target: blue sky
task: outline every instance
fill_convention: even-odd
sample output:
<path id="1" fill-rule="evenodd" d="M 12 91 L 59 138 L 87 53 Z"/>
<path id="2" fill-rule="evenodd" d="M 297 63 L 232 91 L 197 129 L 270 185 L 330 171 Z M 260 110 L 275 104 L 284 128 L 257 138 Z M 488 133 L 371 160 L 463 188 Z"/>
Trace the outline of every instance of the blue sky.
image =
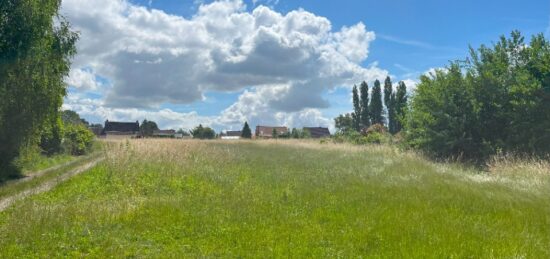
<path id="1" fill-rule="evenodd" d="M 550 1 L 540 0 L 515 1 L 511 0 L 494 1 L 464 0 L 459 1 L 437 0 L 402 0 L 396 1 L 358 0 L 321 1 L 315 0 L 279 0 L 276 5 L 273 1 L 258 1 L 257 5 L 266 3 L 283 14 L 300 8 L 327 18 L 332 22 L 333 28 L 338 28 L 362 22 L 377 34 L 377 39 L 370 48 L 371 53 L 366 63 L 377 61 L 380 67 L 385 68 L 398 77 L 413 73 L 422 73 L 431 68 L 443 66 L 449 61 L 466 56 L 469 45 L 476 46 L 496 41 L 500 35 L 508 34 L 515 29 L 520 30 L 525 36 L 547 31 L 550 19 Z M 188 0 L 136 0 L 135 3 L 160 9 L 167 12 L 188 17 L 192 16 L 196 9 L 196 1 Z M 249 10 L 254 8 L 252 1 L 246 1 Z M 205 3 L 213 1 L 200 1 Z"/>
<path id="2" fill-rule="evenodd" d="M 169 17 L 186 21 L 215 19 L 213 12 L 199 14 L 201 6 L 214 6 L 213 1 L 185 0 L 142 0 L 120 1 L 125 5 L 91 3 L 88 8 L 97 8 L 98 16 L 82 17 L 83 7 L 89 0 L 67 0 L 63 10 L 83 36 L 81 40 L 94 39 L 94 45 L 81 44 L 82 53 L 73 66 L 74 71 L 80 69 L 85 72 L 71 77 L 72 89 L 64 107 L 74 109 L 90 120 L 98 122 L 108 118 L 134 120 L 146 116 L 158 121 L 164 127 L 190 127 L 194 123 L 208 124 L 219 130 L 237 128 L 243 119 L 258 124 L 293 124 L 288 126 L 318 126 L 309 124 L 315 123 L 331 126 L 333 116 L 350 110 L 349 89 L 352 81 L 344 78 L 314 78 L 309 82 L 301 84 L 306 78 L 296 79 L 294 73 L 281 74 L 264 82 L 248 78 L 254 72 L 246 71 L 247 78 L 222 74 L 224 79 L 236 83 L 226 87 L 210 84 L 196 89 L 186 84 L 206 84 L 202 81 L 183 82 L 185 77 L 162 81 L 161 85 L 149 84 L 137 87 L 141 81 L 149 82 L 147 78 L 139 79 L 151 69 L 157 78 L 164 78 L 161 71 L 177 66 L 185 71 L 183 67 L 198 64 L 189 60 L 197 57 L 185 57 L 169 66 L 155 68 L 153 64 L 164 63 L 172 56 L 159 54 L 164 50 L 152 47 L 161 43 L 154 41 L 143 53 L 148 55 L 132 55 L 135 64 L 149 64 L 147 68 L 135 68 L 125 72 L 120 67 L 132 66 L 132 62 L 123 62 L 119 56 L 108 59 L 94 60 L 99 56 L 106 57 L 113 53 L 96 48 L 118 41 L 126 43 L 155 37 L 142 34 L 128 35 L 119 39 L 109 27 L 128 26 L 138 32 L 141 25 L 144 31 L 167 30 L 161 37 L 169 37 L 171 30 L 178 31 L 177 20 L 171 27 Z M 412 83 L 423 73 L 433 68 L 443 67 L 451 60 L 464 58 L 467 54 L 469 45 L 476 47 L 496 41 L 499 36 L 518 28 L 527 38 L 536 33 L 548 32 L 550 24 L 550 1 L 435 1 L 397 1 L 351 0 L 329 1 L 307 0 L 281 0 L 249 1 L 229 0 L 247 6 L 231 12 L 252 14 L 258 6 L 263 5 L 283 17 L 294 11 L 304 10 L 301 16 L 314 15 L 321 29 L 325 18 L 330 24 L 332 33 L 344 32 L 343 27 L 356 28 L 362 38 L 343 39 L 336 44 L 345 44 L 351 41 L 359 41 L 355 46 L 366 49 L 369 53 L 353 53 L 340 47 L 330 45 L 347 58 L 351 71 L 354 64 L 361 66 L 367 81 L 389 74 L 394 81 L 405 80 Z M 263 98 L 273 106 L 263 107 L 262 114 L 254 114 L 256 110 L 241 108 L 254 102 L 255 98 Z M 177 39 L 166 39 L 167 44 L 180 41 L 184 44 L 196 36 L 192 30 Z M 298 97 L 307 89 L 318 93 L 316 99 Z M 145 48 L 138 44 L 133 47 L 118 48 L 135 54 Z M 101 12 L 116 18 L 97 21 Z M 165 17 L 157 28 L 156 17 Z M 320 41 L 334 40 L 335 35 L 330 35 Z M 323 84 L 329 82 L 326 86 L 315 88 L 313 84 Z M 156 88 L 166 90 L 157 96 Z M 367 37 L 369 32 L 374 34 L 376 39 Z M 240 66 L 232 69 L 246 69 L 251 67 Z M 100 42 L 104 35 L 112 35 L 105 38 L 105 43 Z M 147 103 L 142 108 L 135 103 Z M 362 23 L 365 28 L 353 27 Z M 215 25 L 225 28 L 223 22 Z M 285 109 L 285 105 L 298 109 Z M 137 16 L 148 18 L 132 19 Z M 142 6 L 143 11 L 135 11 Z M 213 64 L 219 68 L 223 64 Z M 128 20 L 118 23 L 112 21 Z"/>

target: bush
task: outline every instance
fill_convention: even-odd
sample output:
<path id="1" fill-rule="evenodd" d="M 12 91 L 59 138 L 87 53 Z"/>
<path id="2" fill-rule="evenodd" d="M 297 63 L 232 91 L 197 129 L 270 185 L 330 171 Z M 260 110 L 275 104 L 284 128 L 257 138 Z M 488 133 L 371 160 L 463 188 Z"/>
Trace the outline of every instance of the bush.
<path id="1" fill-rule="evenodd" d="M 364 137 L 364 139 L 367 143 L 374 144 L 380 144 L 386 142 L 386 140 L 383 134 L 377 132 L 373 132 Z"/>
<path id="2" fill-rule="evenodd" d="M 60 153 L 62 151 L 63 129 L 63 124 L 61 119 L 58 115 L 57 117 L 47 124 L 42 130 L 40 138 L 40 147 L 46 155 L 52 155 L 56 153 Z"/>
<path id="3" fill-rule="evenodd" d="M 65 151 L 73 155 L 83 155 L 90 151 L 93 143 L 94 135 L 87 127 L 81 124 L 71 124 L 66 126 L 65 131 L 63 144 Z"/>
<path id="4" fill-rule="evenodd" d="M 471 49 L 469 58 L 463 62 L 453 62 L 447 69 L 437 71 L 429 76 L 422 76 L 412 100 L 410 111 L 406 117 L 406 140 L 409 145 L 419 149 L 436 158 L 456 158 L 478 162 L 482 162 L 499 151 L 516 154 L 544 156 L 550 153 L 550 80 L 550 42 L 541 34 L 534 36 L 528 45 L 519 32 L 513 31 L 510 38 L 503 37 L 492 47 L 481 46 L 478 50 Z"/>
<path id="5" fill-rule="evenodd" d="M 363 129 L 361 133 L 366 136 L 367 136 L 372 133 L 376 133 L 385 134 L 388 132 L 385 126 L 381 124 L 375 124 L 365 129 Z"/>
<path id="6" fill-rule="evenodd" d="M 212 128 L 208 127 L 203 127 L 202 124 L 201 124 L 191 131 L 191 133 L 194 139 L 213 139 L 216 137 L 216 133 L 215 132 Z"/>

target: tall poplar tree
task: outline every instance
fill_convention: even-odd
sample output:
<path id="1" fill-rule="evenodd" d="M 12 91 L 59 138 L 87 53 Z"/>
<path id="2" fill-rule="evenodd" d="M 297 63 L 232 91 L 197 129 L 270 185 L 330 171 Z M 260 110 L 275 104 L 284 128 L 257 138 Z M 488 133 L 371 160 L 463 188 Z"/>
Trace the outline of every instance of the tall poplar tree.
<path id="1" fill-rule="evenodd" d="M 393 134 L 394 133 L 395 115 L 394 103 L 392 99 L 393 92 L 391 79 L 388 75 L 385 80 L 384 87 L 384 103 L 386 107 L 387 113 L 387 122 L 389 131 Z"/>
<path id="2" fill-rule="evenodd" d="M 397 91 L 395 99 L 395 111 L 394 132 L 396 133 L 402 130 L 403 126 L 402 122 L 404 118 L 407 107 L 407 97 L 406 86 L 404 82 L 400 80 L 398 87 L 397 86 Z"/>
<path id="3" fill-rule="evenodd" d="M 374 86 L 372 90 L 371 98 L 369 106 L 370 115 L 372 124 L 384 124 L 383 110 L 382 97 L 381 89 L 381 85 L 379 80 L 374 81 Z"/>
<path id="4" fill-rule="evenodd" d="M 360 95 L 361 121 L 361 127 L 369 127 L 370 125 L 369 110 L 368 104 L 369 106 L 369 101 L 368 84 L 364 81 L 363 81 L 360 86 Z"/>
<path id="5" fill-rule="evenodd" d="M 354 85 L 352 92 L 353 96 L 353 103 L 354 111 L 352 115 L 353 121 L 353 128 L 357 131 L 361 130 L 360 129 L 361 119 L 361 109 L 360 100 L 358 92 L 357 86 Z"/>

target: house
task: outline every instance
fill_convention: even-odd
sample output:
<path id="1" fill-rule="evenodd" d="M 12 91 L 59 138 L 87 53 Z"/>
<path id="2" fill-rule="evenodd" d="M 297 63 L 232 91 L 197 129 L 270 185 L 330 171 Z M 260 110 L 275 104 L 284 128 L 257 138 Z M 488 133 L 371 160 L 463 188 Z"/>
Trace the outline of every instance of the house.
<path id="1" fill-rule="evenodd" d="M 133 122 L 115 122 L 107 120 L 103 129 L 101 133 L 101 137 L 111 139 L 111 138 L 115 139 L 120 138 L 133 138 L 141 136 L 140 135 L 139 121 Z"/>
<path id="2" fill-rule="evenodd" d="M 240 139 L 242 135 L 242 131 L 226 131 L 226 132 L 221 134 L 221 139 L 226 140 L 231 140 Z"/>
<path id="3" fill-rule="evenodd" d="M 283 126 L 274 127 L 270 126 L 258 126 L 256 127 L 255 136 L 258 138 L 272 138 L 273 136 L 273 131 L 275 130 L 277 133 L 277 135 L 287 134 L 288 132 L 288 128 Z"/>
<path id="4" fill-rule="evenodd" d="M 304 127 L 303 130 L 309 132 L 311 137 L 314 138 L 326 138 L 331 136 L 330 132 L 328 128 L 320 127 Z"/>
<path id="5" fill-rule="evenodd" d="M 176 131 L 172 129 L 168 130 L 154 130 L 152 135 L 153 137 L 162 138 L 176 138 Z"/>

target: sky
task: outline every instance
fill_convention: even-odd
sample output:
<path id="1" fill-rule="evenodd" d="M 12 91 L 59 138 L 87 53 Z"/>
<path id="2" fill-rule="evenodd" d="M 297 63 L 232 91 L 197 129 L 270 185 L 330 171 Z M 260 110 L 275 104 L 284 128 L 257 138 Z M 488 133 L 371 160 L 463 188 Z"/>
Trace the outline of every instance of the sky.
<path id="1" fill-rule="evenodd" d="M 334 130 L 333 117 L 352 110 L 350 88 L 365 80 L 371 87 L 375 79 L 382 81 L 389 75 L 394 83 L 404 81 L 412 93 L 421 75 L 433 69 L 443 68 L 452 60 L 465 59 L 469 46 L 491 45 L 502 35 L 508 35 L 514 29 L 520 30 L 528 40 L 533 34 L 544 33 L 550 37 L 550 0 L 491 1 L 404 0 L 400 1 L 356 0 L 323 1 L 310 0 L 63 0 L 61 13 L 81 35 L 70 73 L 66 79 L 69 89 L 63 108 L 74 110 L 89 122 L 153 120 L 163 129 L 190 129 L 200 124 L 212 127 L 218 131 L 240 129 L 246 120 L 252 125 L 283 125 L 288 127 L 321 126 Z"/>

